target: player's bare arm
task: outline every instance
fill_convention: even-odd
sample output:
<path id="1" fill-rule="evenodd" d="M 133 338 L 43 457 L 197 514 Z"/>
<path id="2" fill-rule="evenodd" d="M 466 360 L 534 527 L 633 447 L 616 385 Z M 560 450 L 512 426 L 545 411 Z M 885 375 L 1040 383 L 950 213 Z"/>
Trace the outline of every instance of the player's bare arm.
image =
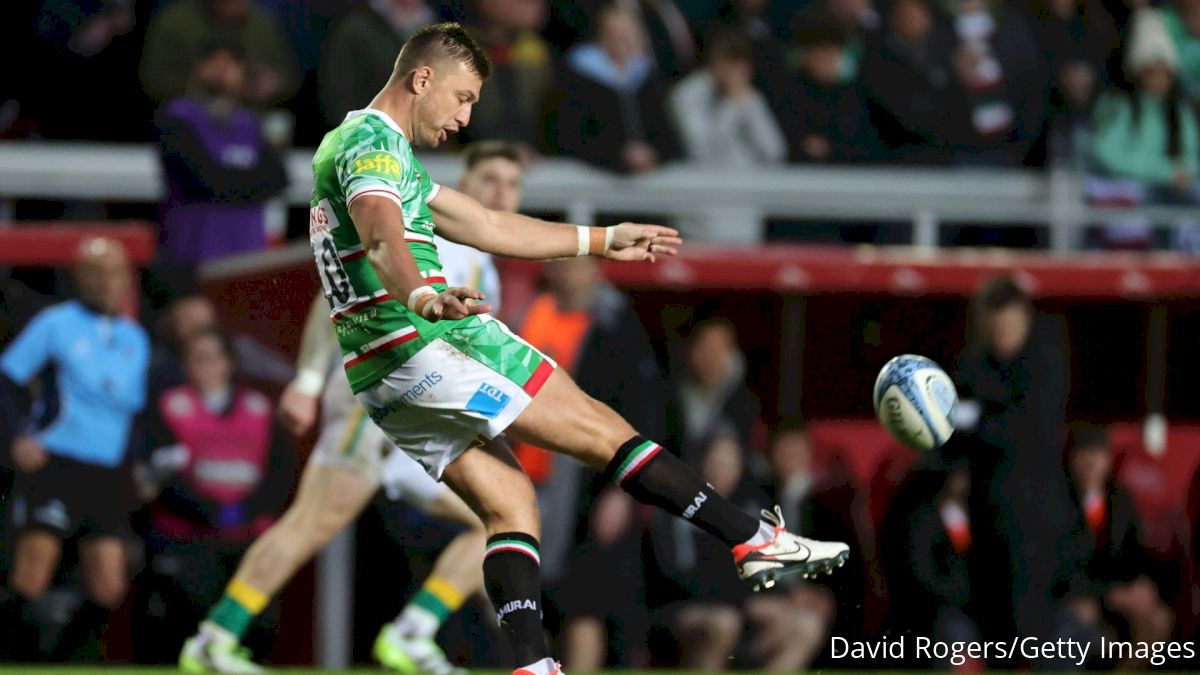
<path id="1" fill-rule="evenodd" d="M 471 315 L 489 312 L 492 307 L 487 304 L 466 304 L 466 299 L 485 300 L 483 294 L 477 290 L 464 288 L 450 288 L 439 294 L 423 278 L 405 240 L 403 217 L 400 207 L 386 197 L 365 196 L 353 201 L 349 207 L 352 220 L 362 242 L 367 258 L 383 286 L 389 293 L 415 313 L 430 321 L 461 319 Z"/>
<path id="2" fill-rule="evenodd" d="M 676 230 L 659 225 L 628 223 L 606 228 L 580 226 L 550 222 L 519 214 L 486 209 L 475 199 L 443 185 L 429 204 L 439 234 L 447 239 L 496 255 L 541 260 L 584 255 L 602 255 L 614 260 L 655 262 L 657 255 L 675 255 L 682 242 Z"/>

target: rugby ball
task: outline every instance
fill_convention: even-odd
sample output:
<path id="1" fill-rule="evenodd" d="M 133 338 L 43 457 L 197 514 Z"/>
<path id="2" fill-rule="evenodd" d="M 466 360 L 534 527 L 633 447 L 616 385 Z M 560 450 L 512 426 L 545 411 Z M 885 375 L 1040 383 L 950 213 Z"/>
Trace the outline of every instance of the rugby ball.
<path id="1" fill-rule="evenodd" d="M 920 450 L 930 450 L 940 447 L 949 439 L 953 431 L 951 415 L 959 397 L 949 376 L 933 360 L 917 355 L 907 354 L 893 358 L 884 365 L 877 377 L 874 388 L 873 398 L 876 415 L 883 426 L 898 440 L 908 446 Z"/>

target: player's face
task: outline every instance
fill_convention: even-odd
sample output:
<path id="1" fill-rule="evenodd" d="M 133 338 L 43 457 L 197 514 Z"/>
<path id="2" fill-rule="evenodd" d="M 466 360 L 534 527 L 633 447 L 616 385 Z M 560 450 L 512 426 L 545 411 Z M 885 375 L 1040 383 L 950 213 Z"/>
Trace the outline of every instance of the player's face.
<path id="1" fill-rule="evenodd" d="M 432 148 L 446 141 L 450 135 L 469 125 L 473 105 L 479 98 L 482 81 L 463 61 L 442 64 L 433 74 L 428 85 L 417 100 L 414 130 L 419 145 Z"/>
<path id="2" fill-rule="evenodd" d="M 211 392 L 220 391 L 228 387 L 233 378 L 233 364 L 222 343 L 215 335 L 202 335 L 191 340 L 187 346 L 184 359 L 184 371 L 189 383 L 203 392 Z"/>
<path id="3" fill-rule="evenodd" d="M 1014 303 L 986 314 L 984 329 L 992 354 L 1002 361 L 1009 361 L 1019 353 L 1027 341 L 1032 319 L 1029 308 L 1019 303 Z"/>
<path id="4" fill-rule="evenodd" d="M 84 258 L 76 269 L 76 277 L 80 294 L 85 303 L 99 311 L 114 315 L 119 313 L 128 295 L 132 281 L 132 272 L 123 251 L 110 244 L 110 247 Z"/>
<path id="5" fill-rule="evenodd" d="M 523 169 L 520 164 L 504 157 L 493 157 L 479 162 L 463 176 L 460 187 L 464 193 L 475 199 L 486 208 L 497 211 L 508 212 L 516 212 L 519 208 L 523 175 Z"/>

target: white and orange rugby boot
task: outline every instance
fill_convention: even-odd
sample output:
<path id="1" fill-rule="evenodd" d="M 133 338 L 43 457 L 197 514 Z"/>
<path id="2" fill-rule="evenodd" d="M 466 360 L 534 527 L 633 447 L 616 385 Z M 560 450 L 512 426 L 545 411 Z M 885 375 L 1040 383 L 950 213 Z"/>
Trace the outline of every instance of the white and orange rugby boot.
<path id="1" fill-rule="evenodd" d="M 799 573 L 806 578 L 815 578 L 818 574 L 829 574 L 836 568 L 844 565 L 849 556 L 849 545 L 839 542 L 826 542 L 805 538 L 787 531 L 780 507 L 775 506 L 773 511 L 762 510 L 763 530 L 754 539 L 733 548 L 734 561 L 738 569 L 739 577 L 756 591 L 771 588 L 780 577 Z"/>

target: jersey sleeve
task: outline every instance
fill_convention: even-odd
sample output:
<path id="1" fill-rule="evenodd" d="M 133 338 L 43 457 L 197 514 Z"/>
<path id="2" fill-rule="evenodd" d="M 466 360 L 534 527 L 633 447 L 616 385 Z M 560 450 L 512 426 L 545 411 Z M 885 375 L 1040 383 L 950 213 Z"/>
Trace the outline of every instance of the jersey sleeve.
<path id="1" fill-rule="evenodd" d="M 420 188 L 410 177 L 410 165 L 413 160 L 411 153 L 378 148 L 378 144 L 350 143 L 337 155 L 336 166 L 339 183 L 347 208 L 357 198 L 367 195 L 380 196 L 391 199 L 403 208 L 403 203 L 412 199 Z"/>
<path id="2" fill-rule="evenodd" d="M 28 383 L 36 374 L 42 370 L 50 359 L 52 354 L 53 336 L 57 313 L 51 308 L 38 313 L 17 336 L 0 357 L 0 370 L 12 381 L 21 385 Z"/>

